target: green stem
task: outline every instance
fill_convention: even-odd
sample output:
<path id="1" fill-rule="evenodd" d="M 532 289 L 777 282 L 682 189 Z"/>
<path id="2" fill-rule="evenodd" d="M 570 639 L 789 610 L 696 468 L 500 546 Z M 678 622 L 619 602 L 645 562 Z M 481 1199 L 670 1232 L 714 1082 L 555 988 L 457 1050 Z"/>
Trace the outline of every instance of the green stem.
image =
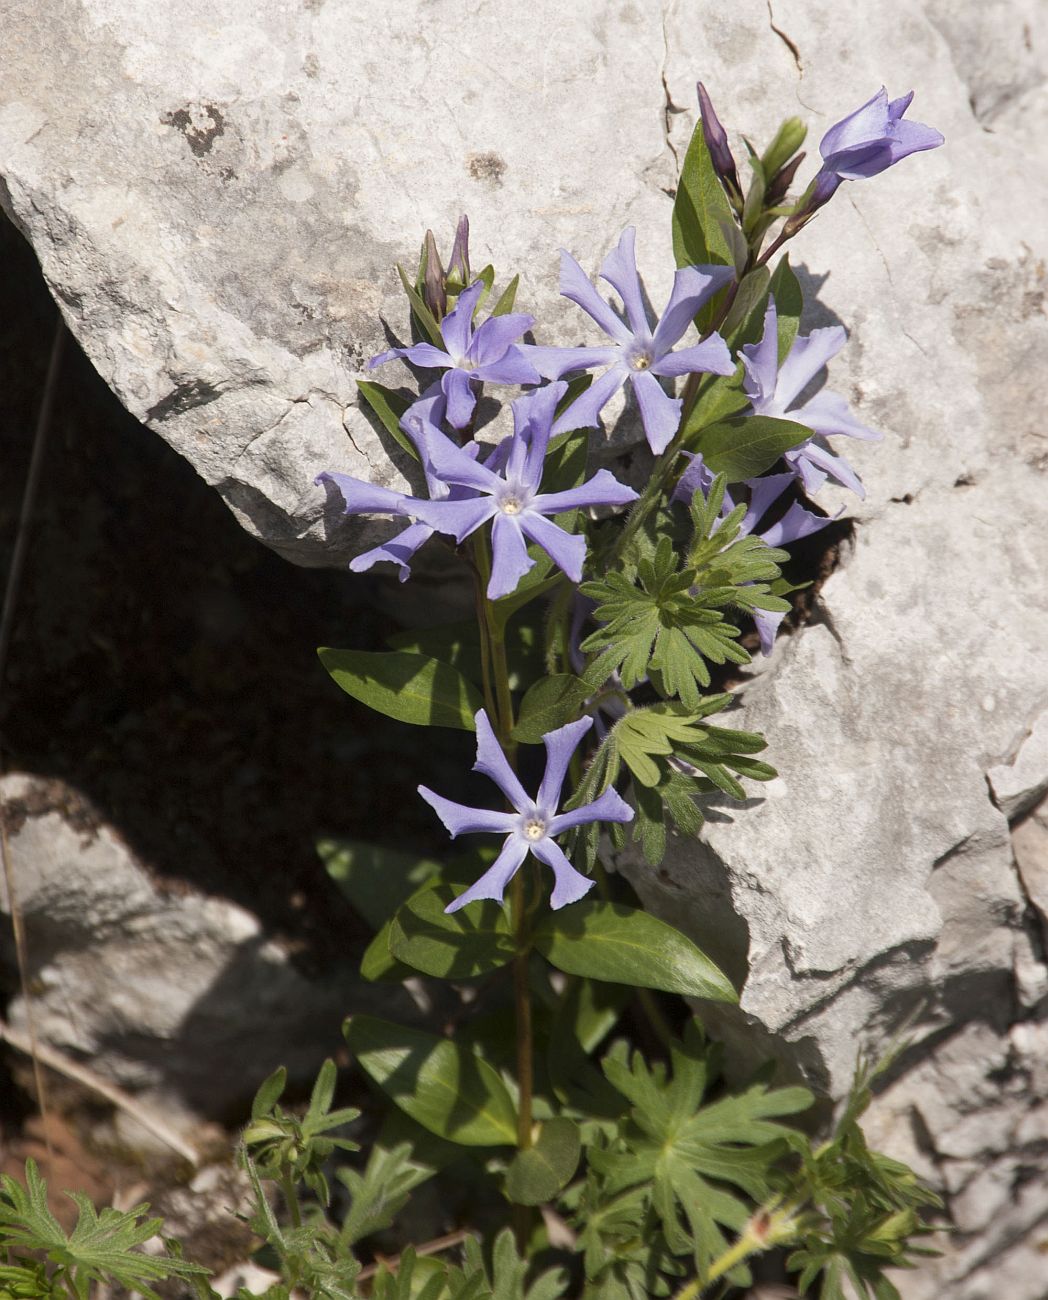
<path id="1" fill-rule="evenodd" d="M 726 1274 L 759 1248 L 759 1244 L 748 1234 L 744 1234 L 736 1243 L 711 1263 L 710 1267 L 704 1276 L 696 1279 L 677 1293 L 673 1300 L 696 1300 L 710 1284 Z"/>
<path id="2" fill-rule="evenodd" d="M 291 1220 L 292 1226 L 296 1228 L 300 1227 L 302 1222 L 300 1207 L 293 1180 L 290 1174 L 283 1174 L 279 1180 L 280 1186 L 284 1196 Z"/>
<path id="3" fill-rule="evenodd" d="M 513 963 L 517 1072 L 519 1095 L 517 1118 L 517 1145 L 522 1152 L 532 1146 L 533 1080 L 533 1036 L 529 968 L 531 942 L 524 874 L 520 869 L 510 883 L 510 903 L 516 951 Z M 473 546 L 477 579 L 477 614 L 481 629 L 485 700 L 497 735 L 511 767 L 515 767 L 516 745 L 511 738 L 514 725 L 514 713 L 506 653 L 505 629 L 485 591 L 491 568 L 487 538 L 479 533 Z M 513 1206 L 513 1221 L 518 1247 L 524 1251 L 530 1230 L 531 1215 L 527 1206 Z"/>

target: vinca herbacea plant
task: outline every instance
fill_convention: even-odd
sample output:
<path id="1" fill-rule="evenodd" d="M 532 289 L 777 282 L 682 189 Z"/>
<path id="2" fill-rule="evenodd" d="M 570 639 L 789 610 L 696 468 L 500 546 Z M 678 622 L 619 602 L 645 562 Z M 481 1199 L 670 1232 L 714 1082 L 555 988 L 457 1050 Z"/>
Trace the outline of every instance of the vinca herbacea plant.
<path id="1" fill-rule="evenodd" d="M 354 573 L 388 564 L 404 584 L 437 553 L 467 580 L 474 599 L 445 623 L 398 633 L 384 650 L 320 650 L 321 661 L 344 692 L 404 725 L 470 732 L 488 796 L 474 806 L 453 799 L 459 781 L 417 792 L 450 840 L 437 862 L 343 841 L 320 844 L 329 869 L 376 932 L 361 965 L 366 980 L 407 984 L 420 1011 L 409 1024 L 357 1013 L 345 1025 L 352 1067 L 387 1107 L 384 1120 L 331 1109 L 336 1077 L 328 1062 L 304 1119 L 281 1107 L 282 1072 L 262 1086 L 242 1150 L 258 1198 L 254 1226 L 283 1273 L 271 1294 L 439 1300 L 632 1300 L 740 1295 L 759 1277 L 825 1300 L 899 1295 L 886 1271 L 914 1263 L 935 1197 L 908 1168 L 867 1148 L 859 1124 L 877 1068 L 860 1062 L 853 1092 L 831 1133 L 817 1141 L 793 1122 L 814 1100 L 806 1088 L 758 1076 L 726 1083 L 721 1052 L 700 1027 L 702 1003 L 738 1001 L 734 984 L 686 935 L 638 907 L 616 863 L 658 868 L 671 838 L 683 844 L 702 827 L 704 796 L 751 799 L 774 774 L 763 737 L 732 725 L 731 670 L 769 652 L 800 586 L 790 547 L 833 523 L 821 496 L 829 481 L 863 495 L 846 441 L 879 439 L 832 389 L 811 387 L 847 342 L 841 327 L 801 333 L 802 291 L 784 250 L 846 182 L 866 181 L 943 137 L 906 117 L 912 94 L 890 101 L 883 89 L 824 134 L 816 176 L 792 198 L 806 127 L 791 117 L 761 153 L 746 141 L 747 184 L 705 88 L 699 85 L 700 117 L 683 164 L 666 239 L 625 228 L 613 248 L 561 250 L 560 293 L 579 308 L 569 341 L 553 340 L 541 320 L 515 311 L 519 276 L 496 295 L 493 267 L 474 271 L 463 217 L 446 270 L 430 233 L 413 277 L 400 270 L 408 310 L 391 328 L 412 340 L 377 355 L 359 385 L 407 491 L 317 467 L 328 514 L 385 519 L 386 533 L 350 563 Z M 432 1239 L 408 1245 L 389 1232 L 412 1194 L 426 1183 L 436 1186 Z M 639 270 L 671 250 L 677 265 L 667 303 L 654 315 Z M 600 419 L 636 428 L 635 447 L 612 461 Z M 354 1146 L 345 1128 L 369 1148 L 364 1162 L 334 1157 Z M 208 1285 L 173 1261 L 203 1297 Z"/>

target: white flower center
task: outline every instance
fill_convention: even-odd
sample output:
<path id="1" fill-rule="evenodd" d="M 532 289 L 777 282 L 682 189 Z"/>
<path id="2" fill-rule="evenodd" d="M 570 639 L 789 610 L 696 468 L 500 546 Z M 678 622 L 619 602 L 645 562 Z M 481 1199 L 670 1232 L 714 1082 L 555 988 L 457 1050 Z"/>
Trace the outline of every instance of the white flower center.
<path id="1" fill-rule="evenodd" d="M 630 367 L 635 371 L 645 371 L 651 367 L 653 360 L 652 354 L 645 349 L 636 353 L 630 357 L 629 362 Z"/>
<path id="2" fill-rule="evenodd" d="M 537 841 L 545 837 L 547 830 L 547 823 L 538 814 L 534 814 L 525 818 L 523 822 L 523 832 L 526 838 L 531 841 Z"/>
<path id="3" fill-rule="evenodd" d="M 516 515 L 521 512 L 522 504 L 518 497 L 512 495 L 508 495 L 499 500 L 499 507 L 502 512 L 508 515 Z"/>

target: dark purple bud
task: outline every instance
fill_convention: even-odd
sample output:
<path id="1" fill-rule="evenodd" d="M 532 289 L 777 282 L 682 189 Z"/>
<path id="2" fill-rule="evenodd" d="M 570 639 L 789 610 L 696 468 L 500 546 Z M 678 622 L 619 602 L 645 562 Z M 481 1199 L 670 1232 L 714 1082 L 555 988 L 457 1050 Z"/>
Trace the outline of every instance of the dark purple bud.
<path id="1" fill-rule="evenodd" d="M 469 239 L 469 219 L 464 213 L 459 220 L 447 272 L 446 281 L 447 288 L 453 293 L 460 293 L 470 282 L 471 277 L 470 273 L 468 243 Z"/>
<path id="2" fill-rule="evenodd" d="M 447 305 L 445 287 L 445 275 L 433 233 L 427 229 L 424 245 L 423 299 L 437 321 L 441 321 L 446 313 Z"/>
<path id="3" fill-rule="evenodd" d="M 713 107 L 712 103 L 703 83 L 697 82 L 697 88 L 703 133 L 714 167 L 723 182 L 733 188 L 736 194 L 741 194 L 735 161 L 731 152 L 725 131 Z"/>
<path id="4" fill-rule="evenodd" d="M 770 180 L 765 196 L 765 206 L 772 207 L 778 205 L 785 197 L 801 163 L 806 156 L 805 152 L 801 152 L 777 172 Z"/>

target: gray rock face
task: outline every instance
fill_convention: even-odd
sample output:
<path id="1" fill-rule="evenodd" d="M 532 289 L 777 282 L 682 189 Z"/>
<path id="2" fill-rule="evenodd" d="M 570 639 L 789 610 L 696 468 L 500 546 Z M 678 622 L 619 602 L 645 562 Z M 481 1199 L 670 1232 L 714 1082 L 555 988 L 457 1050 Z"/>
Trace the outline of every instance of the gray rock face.
<path id="1" fill-rule="evenodd" d="M 249 1099 L 261 1081 L 281 1063 L 301 1082 L 310 1082 L 323 1057 L 339 1048 L 341 1020 L 361 998 L 351 971 L 318 984 L 300 976 L 279 944 L 267 939 L 255 918 L 233 903 L 183 892 L 162 891 L 112 827 L 100 822 L 77 792 L 57 781 L 12 774 L 0 780 L 14 878 L 28 938 L 34 1024 L 39 1038 L 75 1060 L 84 1060 L 129 1091 L 152 1098 L 176 1124 L 201 1116 L 220 1118 Z M 16 1030 L 26 1031 L 26 1006 L 21 996 L 13 1002 L 8 1017 Z M 0 881 L 0 913 L 9 911 L 6 887 Z M 368 987 L 365 1000 L 374 1007 L 376 991 Z"/>
<path id="2" fill-rule="evenodd" d="M 539 317 L 539 341 L 592 342 L 578 313 L 556 299 L 555 248 L 564 244 L 592 268 L 628 221 L 638 225 L 641 266 L 656 302 L 669 284 L 668 195 L 693 116 L 695 77 L 706 81 L 726 122 L 760 140 L 790 111 L 807 117 L 815 135 L 885 82 L 893 96 L 916 86 L 915 118 L 942 128 L 949 144 L 869 182 L 848 184 L 794 246 L 815 324 L 844 321 L 852 335 L 830 378 L 886 441 L 853 451 L 868 488 L 855 541 L 820 595 L 815 618 L 746 687 L 739 722 L 765 731 L 781 780 L 746 807 L 714 807 L 701 846 L 678 844 L 662 872 L 632 871 L 646 900 L 689 926 L 744 984 L 741 1018 L 718 1023 L 744 1056 L 776 1052 L 839 1096 L 861 1045 L 877 1048 L 919 1004 L 909 1067 L 880 1100 L 871 1124 L 897 1152 L 925 1161 L 961 1230 L 944 1259 L 900 1280 L 906 1296 L 1041 1298 L 1036 1225 L 1048 1215 L 1048 1189 L 1027 1172 L 1044 1145 L 1046 994 L 1043 913 L 1048 868 L 1029 866 L 1032 817 L 1016 828 L 1019 874 L 1008 829 L 1046 790 L 1048 455 L 1039 400 L 1048 372 L 1044 287 L 1048 199 L 1048 11 L 1036 0 L 958 6 L 945 0 L 773 0 L 556 5 L 405 0 L 394 7 L 311 0 L 299 7 L 186 1 L 170 10 L 126 0 L 42 0 L 19 13 L 0 92 L 2 202 L 31 240 L 74 332 L 125 403 L 189 459 L 255 534 L 299 563 L 336 563 L 360 537 L 325 521 L 312 476 L 325 467 L 396 483 L 380 438 L 355 403 L 353 376 L 407 321 L 391 261 L 410 258 L 427 225 L 449 233 L 460 210 L 472 216 L 476 260 L 523 272 L 521 303 Z"/>

